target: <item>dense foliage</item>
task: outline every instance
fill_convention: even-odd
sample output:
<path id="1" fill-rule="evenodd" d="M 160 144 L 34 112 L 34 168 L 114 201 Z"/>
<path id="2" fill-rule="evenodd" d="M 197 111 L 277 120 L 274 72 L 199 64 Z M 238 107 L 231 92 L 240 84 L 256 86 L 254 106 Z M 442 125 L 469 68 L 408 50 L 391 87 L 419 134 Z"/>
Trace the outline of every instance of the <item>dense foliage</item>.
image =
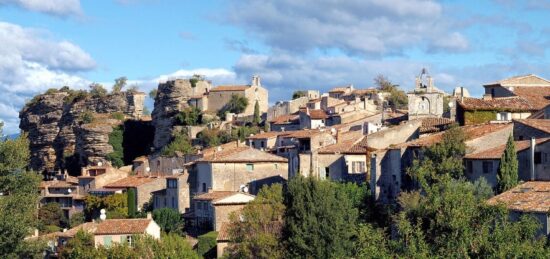
<path id="1" fill-rule="evenodd" d="M 298 98 L 307 96 L 307 91 L 299 90 L 295 91 L 294 91 L 292 95 L 292 99 L 295 100 L 293 99 L 298 99 Z"/>
<path id="2" fill-rule="evenodd" d="M 47 230 L 53 230 L 58 231 L 60 228 L 68 226 L 68 220 L 65 216 L 63 211 L 58 203 L 47 203 L 41 207 L 38 211 L 38 216 L 40 223 L 40 229 L 44 232 L 53 232 Z"/>
<path id="3" fill-rule="evenodd" d="M 99 258 L 152 258 L 156 259 L 173 258 L 171 259 L 181 258 L 198 259 L 199 257 L 189 244 L 185 238 L 174 234 L 163 235 L 159 241 L 149 236 L 135 236 L 131 246 L 127 243 L 120 244 L 116 242 L 109 247 L 100 246 L 97 250 L 94 246 L 93 235 L 80 231 L 71 239 L 60 253 L 60 258 L 90 259 Z"/>
<path id="4" fill-rule="evenodd" d="M 504 192 L 514 187 L 518 184 L 518 162 L 516 150 L 514 142 L 512 135 L 510 135 L 507 141 L 506 147 L 500 161 L 497 177 L 498 184 L 497 187 L 499 193 Z"/>
<path id="5" fill-rule="evenodd" d="M 137 192 L 136 188 L 128 188 L 127 193 L 127 199 L 128 211 L 128 215 L 130 218 L 134 218 L 136 216 L 137 212 Z"/>
<path id="6" fill-rule="evenodd" d="M 201 256 L 205 258 L 215 258 L 216 252 L 216 247 L 217 241 L 216 243 L 218 233 L 214 231 L 212 231 L 198 237 L 197 249 L 197 253 Z"/>
<path id="7" fill-rule="evenodd" d="M 399 85 L 395 85 L 384 76 L 379 74 L 374 80 L 377 87 L 380 91 L 387 92 L 390 94 L 388 98 L 388 104 L 392 107 L 396 109 L 403 109 L 407 108 L 408 102 L 408 96 L 404 91 L 399 88 Z"/>
<path id="8" fill-rule="evenodd" d="M 24 239 L 29 236 L 38 225 L 37 215 L 38 189 L 40 180 L 40 176 L 33 172 L 28 172 L 25 170 L 29 161 L 29 145 L 26 134 L 24 134 L 13 140 L 0 138 L 0 234 L 0 258 L 37 258 L 41 257 L 44 245 L 40 242 Z M 0 136 L 2 136 L 2 124 L 0 124 Z"/>
<path id="9" fill-rule="evenodd" d="M 89 220 L 95 219 L 99 217 L 101 209 L 106 209 L 107 218 L 113 219 L 116 218 L 128 218 L 128 201 L 127 194 L 125 193 L 123 194 L 115 194 L 102 197 L 97 196 L 89 195 L 85 197 L 85 213 Z"/>
<path id="10" fill-rule="evenodd" d="M 156 223 L 160 226 L 162 231 L 169 233 L 183 234 L 183 227 L 184 229 L 183 219 L 178 211 L 174 209 L 170 208 L 162 208 L 154 210 L 152 216 Z"/>
<path id="11" fill-rule="evenodd" d="M 494 111 L 467 111 L 465 112 L 464 113 L 464 118 L 465 124 L 471 125 L 472 124 L 479 124 L 488 122 L 496 119 L 496 112 Z"/>
<path id="12" fill-rule="evenodd" d="M 90 94 L 95 97 L 103 97 L 107 95 L 107 90 L 101 84 L 97 83 L 93 83 L 89 85 L 90 90 Z"/>
<path id="13" fill-rule="evenodd" d="M 193 152 L 194 150 L 193 146 L 192 146 L 189 138 L 185 132 L 180 132 L 178 133 L 177 133 L 169 144 L 163 148 L 162 153 L 162 155 L 167 156 L 175 156 L 177 152 L 178 153 L 185 154 L 189 154 Z"/>
<path id="14" fill-rule="evenodd" d="M 121 92 L 122 88 L 126 86 L 127 84 L 127 78 L 125 77 L 120 77 L 116 79 L 115 80 L 115 84 L 113 86 L 112 91 L 113 93 L 117 93 Z"/>
<path id="15" fill-rule="evenodd" d="M 198 108 L 194 107 L 189 107 L 178 113 L 175 117 L 175 119 L 178 125 L 189 126 L 193 126 L 201 124 L 202 120 L 201 112 Z"/>
<path id="16" fill-rule="evenodd" d="M 249 103 L 247 98 L 241 95 L 234 94 L 226 105 L 219 110 L 218 113 L 219 117 L 225 119 L 225 115 L 228 113 L 232 113 L 239 114 L 245 111 Z"/>
<path id="17" fill-rule="evenodd" d="M 119 126 L 112 129 L 114 130 L 109 134 L 109 139 L 108 143 L 113 147 L 113 152 L 107 154 L 106 159 L 110 161 L 112 165 L 116 167 L 120 167 L 124 166 L 124 161 L 123 138 L 123 130 L 124 132 L 123 126 Z"/>
<path id="18" fill-rule="evenodd" d="M 254 109 L 253 122 L 255 125 L 259 125 L 260 121 L 261 123 L 261 118 L 259 102 L 257 100 L 255 103 Z"/>

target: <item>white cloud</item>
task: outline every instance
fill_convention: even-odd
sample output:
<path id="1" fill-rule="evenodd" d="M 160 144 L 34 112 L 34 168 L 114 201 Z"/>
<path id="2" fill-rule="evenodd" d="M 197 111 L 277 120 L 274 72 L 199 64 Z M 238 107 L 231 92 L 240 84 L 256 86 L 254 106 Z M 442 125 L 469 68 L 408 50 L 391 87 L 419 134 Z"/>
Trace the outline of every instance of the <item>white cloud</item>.
<path id="1" fill-rule="evenodd" d="M 468 46 L 468 40 L 461 34 L 452 30 L 448 17 L 443 14 L 443 8 L 438 2 L 427 0 L 353 0 L 349 1 L 317 0 L 296 1 L 292 0 L 244 0 L 246 1 L 232 1 L 226 15 L 229 22 L 244 28 L 254 36 L 258 36 L 269 46 L 279 50 L 291 51 L 297 53 L 319 49 L 323 50 L 332 49 L 338 49 L 349 54 L 375 55 L 398 54 L 407 48 L 424 47 L 439 47 L 448 51 L 463 50 Z"/>
<path id="2" fill-rule="evenodd" d="M 30 28 L 26 28 L 10 23 L 0 22 L 0 41 L 3 45 L 0 49 L 0 93 L 0 120 L 6 121 L 5 132 L 10 133 L 17 132 L 18 112 L 23 106 L 26 100 L 30 99 L 34 95 L 50 88 L 58 88 L 66 85 L 76 88 L 85 88 L 90 82 L 74 73 L 78 71 L 86 71 L 95 68 L 95 62 L 89 54 L 74 44 L 65 40 L 55 41 L 46 31 Z"/>
<path id="3" fill-rule="evenodd" d="M 0 5 L 11 5 L 19 7 L 30 11 L 39 12 L 62 17 L 69 16 L 77 16 L 82 14 L 81 4 L 79 0 L 0 0 Z"/>

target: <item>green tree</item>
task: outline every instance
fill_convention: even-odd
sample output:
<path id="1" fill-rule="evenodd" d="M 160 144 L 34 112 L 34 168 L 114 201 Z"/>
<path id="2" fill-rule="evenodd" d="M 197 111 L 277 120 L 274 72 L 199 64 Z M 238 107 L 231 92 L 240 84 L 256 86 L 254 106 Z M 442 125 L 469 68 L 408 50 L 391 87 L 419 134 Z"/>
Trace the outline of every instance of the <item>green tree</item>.
<path id="1" fill-rule="evenodd" d="M 93 83 L 89 85 L 90 90 L 90 94 L 95 97 L 102 97 L 106 95 L 107 94 L 107 90 L 101 84 L 97 83 Z"/>
<path id="2" fill-rule="evenodd" d="M 408 96 L 404 91 L 399 88 L 399 85 L 395 85 L 384 76 L 379 74 L 374 80 L 377 87 L 380 91 L 387 92 L 390 94 L 388 101 L 389 105 L 395 108 L 400 109 L 407 108 L 408 100 Z"/>
<path id="3" fill-rule="evenodd" d="M 220 138 L 220 131 L 216 129 L 206 129 L 197 134 L 197 137 L 200 141 L 205 147 L 213 147 L 222 144 Z"/>
<path id="4" fill-rule="evenodd" d="M 450 177 L 456 179 L 462 178 L 464 173 L 463 160 L 466 148 L 465 142 L 466 138 L 463 131 L 460 127 L 454 126 L 443 133 L 442 141 L 436 144 L 422 150 L 424 155 L 423 159 L 417 159 L 413 161 L 413 165 L 408 170 L 408 174 L 418 181 L 422 181 L 433 182 L 441 179 Z"/>
<path id="5" fill-rule="evenodd" d="M 113 147 L 113 152 L 107 154 L 106 159 L 110 161 L 112 165 L 116 167 L 120 167 L 124 166 L 124 161 L 123 138 L 123 130 L 124 132 L 123 126 L 119 126 L 112 129 L 114 130 L 109 134 L 109 139 L 108 143 Z"/>
<path id="6" fill-rule="evenodd" d="M 180 213 L 176 210 L 171 208 L 160 208 L 162 209 L 157 209 L 153 211 L 153 218 L 161 228 L 161 229 L 167 233 L 183 234 L 183 220 Z"/>
<path id="7" fill-rule="evenodd" d="M 42 243 L 24 239 L 29 236 L 38 225 L 37 214 L 37 209 L 39 186 L 41 178 L 38 174 L 24 171 L 29 161 L 29 143 L 26 134 L 23 134 L 16 139 L 0 139 L 0 193 L 3 193 L 0 197 L 0 258 L 19 258 L 19 256 L 30 258 L 36 258 L 40 257 L 44 247 Z M 0 127 L 0 132 L 2 132 L 2 127 Z"/>
<path id="8" fill-rule="evenodd" d="M 254 107 L 254 115 L 253 122 L 256 126 L 260 124 L 261 120 L 260 109 L 259 103 L 257 100 Z"/>
<path id="9" fill-rule="evenodd" d="M 200 124 L 201 122 L 201 111 L 197 108 L 193 107 L 190 107 L 186 108 L 175 116 L 176 121 L 179 125 L 190 126 L 195 126 Z"/>
<path id="10" fill-rule="evenodd" d="M 135 188 L 128 188 L 127 193 L 128 214 L 130 218 L 134 218 L 136 216 L 137 210 L 136 205 L 137 207 L 137 196 L 136 192 L 137 192 Z"/>
<path id="11" fill-rule="evenodd" d="M 107 213 L 107 218 L 111 219 L 116 218 L 128 218 L 128 200 L 127 193 L 122 194 L 115 194 L 102 197 L 97 196 L 89 195 L 85 197 L 85 214 L 89 220 L 95 219 L 99 217 L 101 209 L 106 209 Z"/>
<path id="12" fill-rule="evenodd" d="M 239 214 L 234 213 L 230 217 L 230 222 L 229 233 L 232 246 L 225 250 L 230 258 L 283 258 L 284 252 L 284 248 L 282 245 L 282 234 L 281 230 L 282 220 L 285 208 L 283 201 L 283 189 L 281 184 L 276 184 L 263 187 L 259 192 L 256 199 L 247 204 Z"/>
<path id="13" fill-rule="evenodd" d="M 514 187 L 518 184 L 518 162 L 516 150 L 514 142 L 512 135 L 510 135 L 507 141 L 506 147 L 501 157 L 497 177 L 498 184 L 497 187 L 499 193 L 504 192 Z"/>
<path id="14" fill-rule="evenodd" d="M 294 91 L 292 95 L 292 99 L 295 100 L 293 99 L 298 99 L 298 98 L 307 96 L 307 92 L 302 90 L 296 90 L 298 91 Z"/>
<path id="15" fill-rule="evenodd" d="M 66 227 L 68 222 L 67 218 L 65 216 L 63 211 L 58 203 L 52 202 L 53 203 L 48 203 L 42 206 L 38 211 L 38 216 L 40 223 L 44 226 L 56 226 L 57 228 Z"/>
<path id="16" fill-rule="evenodd" d="M 86 222 L 85 216 L 83 212 L 75 212 L 77 213 L 73 213 L 69 219 L 69 224 L 71 228 L 75 227 L 82 224 Z"/>
<path id="17" fill-rule="evenodd" d="M 158 90 L 155 88 L 156 89 L 152 89 L 149 93 L 149 97 L 154 100 L 155 100 L 158 94 Z"/>
<path id="18" fill-rule="evenodd" d="M 245 111 L 245 110 L 248 106 L 248 99 L 245 97 L 241 95 L 233 94 L 231 97 L 230 101 L 219 111 L 219 114 L 221 118 L 225 118 L 225 114 L 229 112 L 232 113 L 239 114 Z"/>
<path id="19" fill-rule="evenodd" d="M 83 231 L 84 230 L 80 230 L 76 233 L 75 237 L 69 240 L 59 253 L 59 258 L 74 259 L 91 259 L 100 258 L 106 256 L 99 250 L 95 249 L 95 244 L 93 235 Z"/>
<path id="20" fill-rule="evenodd" d="M 199 238 L 198 239 L 197 248 L 197 253 L 204 258 L 214 258 L 216 254 L 216 247 L 217 241 L 216 243 L 218 233 L 216 231 L 212 231 L 197 237 Z"/>
<path id="21" fill-rule="evenodd" d="M 125 77 L 120 77 L 116 79 L 115 80 L 115 84 L 113 86 L 112 91 L 113 93 L 117 93 L 121 92 L 122 88 L 126 86 L 127 82 L 127 78 Z"/>
<path id="22" fill-rule="evenodd" d="M 320 181 L 313 178 L 305 178 L 300 176 L 289 180 L 285 201 L 286 210 L 284 217 L 284 233 L 288 257 L 295 258 L 342 258 L 351 256 L 354 245 L 353 239 L 356 235 L 356 225 L 358 217 L 358 211 L 353 206 L 346 192 L 336 187 L 337 184 L 329 181 Z"/>
<path id="23" fill-rule="evenodd" d="M 180 132 L 175 135 L 173 139 L 168 145 L 164 147 L 162 151 L 162 155 L 167 156 L 174 156 L 178 153 L 184 154 L 188 154 L 193 153 L 194 149 L 190 142 L 189 138 L 185 132 Z"/>

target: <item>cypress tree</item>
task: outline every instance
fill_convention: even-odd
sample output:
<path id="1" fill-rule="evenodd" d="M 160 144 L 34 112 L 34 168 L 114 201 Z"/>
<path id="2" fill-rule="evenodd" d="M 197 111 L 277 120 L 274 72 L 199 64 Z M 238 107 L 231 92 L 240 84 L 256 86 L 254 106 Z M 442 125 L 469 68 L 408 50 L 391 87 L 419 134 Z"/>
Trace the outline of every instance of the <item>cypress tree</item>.
<path id="1" fill-rule="evenodd" d="M 256 101 L 254 108 L 254 116 L 253 121 L 255 125 L 258 125 L 259 124 L 261 120 L 260 113 L 260 109 L 258 101 Z"/>
<path id="2" fill-rule="evenodd" d="M 137 204 L 136 196 L 136 192 L 135 188 L 129 188 L 128 191 L 127 195 L 128 201 L 128 216 L 131 218 L 135 217 L 137 210 L 136 206 Z"/>
<path id="3" fill-rule="evenodd" d="M 497 188 L 499 193 L 504 192 L 512 188 L 518 184 L 518 163 L 516 150 L 512 135 L 510 135 L 507 142 L 505 150 L 501 158 L 497 178 L 498 184 Z"/>

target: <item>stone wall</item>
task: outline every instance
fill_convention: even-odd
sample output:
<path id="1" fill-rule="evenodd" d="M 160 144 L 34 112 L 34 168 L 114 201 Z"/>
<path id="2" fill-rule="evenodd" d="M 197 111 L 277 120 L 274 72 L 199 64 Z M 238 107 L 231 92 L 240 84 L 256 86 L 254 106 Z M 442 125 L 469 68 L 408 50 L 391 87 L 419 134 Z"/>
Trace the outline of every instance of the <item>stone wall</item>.
<path id="1" fill-rule="evenodd" d="M 419 128 L 422 122 L 419 119 L 414 121 L 410 121 L 404 124 L 396 126 L 373 133 L 368 135 L 367 142 L 369 147 L 380 149 L 386 148 L 392 145 L 402 143 L 418 138 L 419 134 Z"/>
<path id="2" fill-rule="evenodd" d="M 214 231 L 219 231 L 223 223 L 229 223 L 230 221 L 230 217 L 231 213 L 236 212 L 237 212 L 243 209 L 245 205 L 243 204 L 229 205 L 223 204 L 219 204 L 221 205 L 214 205 L 214 221 L 213 223 L 214 227 Z"/>

